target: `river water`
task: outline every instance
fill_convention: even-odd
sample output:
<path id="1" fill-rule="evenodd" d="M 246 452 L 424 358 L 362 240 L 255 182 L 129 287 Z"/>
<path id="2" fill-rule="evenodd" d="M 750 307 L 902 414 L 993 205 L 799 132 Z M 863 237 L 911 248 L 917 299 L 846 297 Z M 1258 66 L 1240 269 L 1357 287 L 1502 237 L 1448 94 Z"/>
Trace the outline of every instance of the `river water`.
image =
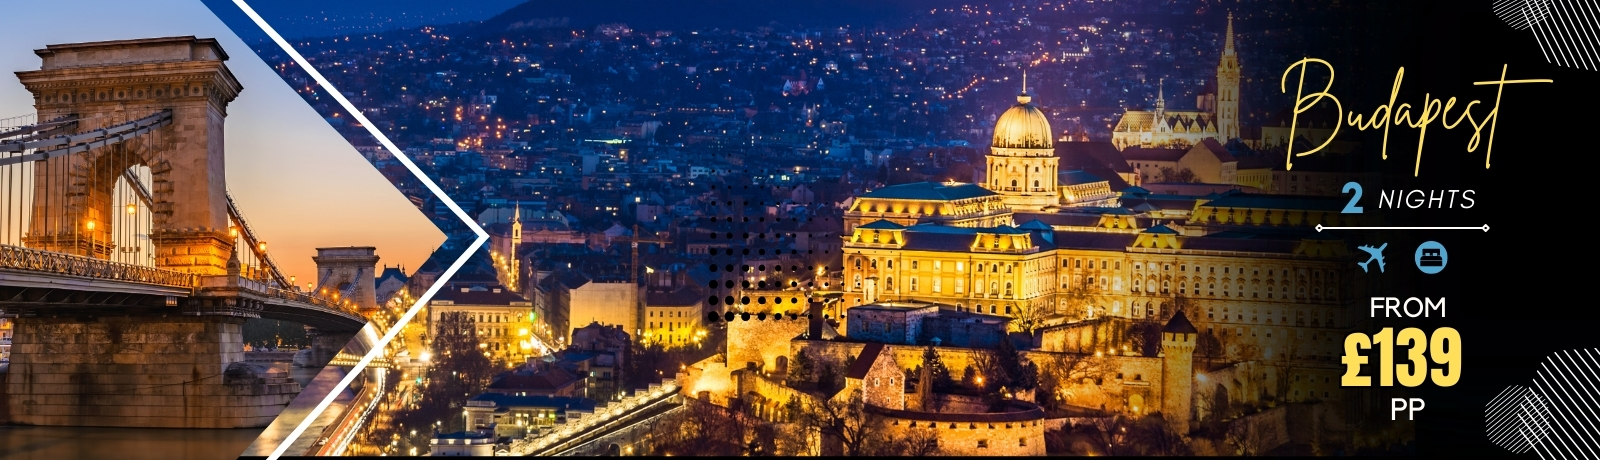
<path id="1" fill-rule="evenodd" d="M 191 429 L 11 426 L 0 425 L 0 460 L 65 460 L 88 459 L 141 460 L 234 460 L 263 432 L 264 428 L 232 429 Z M 292 378 L 304 387 L 314 378 L 320 369 L 291 368 L 287 363 L 281 363 L 275 367 L 288 370 Z"/>

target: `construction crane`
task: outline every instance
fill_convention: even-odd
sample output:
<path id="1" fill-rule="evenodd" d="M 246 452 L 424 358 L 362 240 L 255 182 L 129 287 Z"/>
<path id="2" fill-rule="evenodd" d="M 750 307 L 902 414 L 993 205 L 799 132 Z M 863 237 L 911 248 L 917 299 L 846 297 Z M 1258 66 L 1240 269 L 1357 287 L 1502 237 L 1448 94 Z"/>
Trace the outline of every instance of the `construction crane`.
<path id="1" fill-rule="evenodd" d="M 630 282 L 635 285 L 638 285 L 639 267 L 639 247 L 640 243 L 655 244 L 667 244 L 672 242 L 668 239 L 654 238 L 640 238 L 640 226 L 635 224 L 632 229 L 632 235 L 629 237 L 631 249 Z"/>

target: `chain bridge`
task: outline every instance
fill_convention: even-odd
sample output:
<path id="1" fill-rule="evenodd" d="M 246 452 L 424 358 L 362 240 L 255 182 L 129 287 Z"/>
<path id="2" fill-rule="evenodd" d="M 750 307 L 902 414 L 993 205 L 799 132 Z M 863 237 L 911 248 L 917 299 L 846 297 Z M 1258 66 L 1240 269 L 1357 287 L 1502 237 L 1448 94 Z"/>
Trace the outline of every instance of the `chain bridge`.
<path id="1" fill-rule="evenodd" d="M 34 98 L 33 114 L 0 120 L 0 314 L 15 321 L 11 362 L 4 390 L 13 423 L 67 426 L 175 427 L 256 427 L 268 425 L 301 388 L 285 376 L 244 364 L 242 323 L 251 318 L 279 319 L 306 325 L 316 338 L 324 362 L 331 360 L 377 307 L 371 287 L 372 248 L 341 248 L 320 254 L 318 288 L 302 289 L 278 270 L 264 242 L 226 191 L 223 138 L 228 105 L 243 89 L 224 63 L 229 58 L 214 39 L 176 37 L 46 46 L 35 51 L 42 61 L 40 69 L 15 73 Z"/>

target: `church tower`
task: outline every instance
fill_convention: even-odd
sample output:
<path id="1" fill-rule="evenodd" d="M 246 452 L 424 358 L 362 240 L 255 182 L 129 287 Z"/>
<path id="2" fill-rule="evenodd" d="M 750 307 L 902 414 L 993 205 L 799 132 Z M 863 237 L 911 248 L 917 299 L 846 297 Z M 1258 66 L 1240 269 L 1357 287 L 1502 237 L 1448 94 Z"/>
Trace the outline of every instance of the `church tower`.
<path id="1" fill-rule="evenodd" d="M 1187 435 L 1189 431 L 1189 424 L 1192 417 L 1191 409 L 1193 394 L 1193 354 L 1196 348 L 1197 330 L 1180 309 L 1162 330 L 1162 381 L 1161 411 L 1165 420 L 1181 435 Z"/>
<path id="2" fill-rule="evenodd" d="M 1160 134 L 1165 134 L 1170 133 L 1170 126 L 1166 117 L 1164 97 L 1164 78 L 1160 78 L 1158 85 L 1158 96 L 1155 102 L 1154 110 L 1152 120 L 1153 132 Z"/>
<path id="3" fill-rule="evenodd" d="M 1044 113 L 1032 103 L 1026 85 L 1026 73 L 1023 74 L 1023 91 L 1017 96 L 1017 103 L 1000 116 L 996 124 L 990 153 L 987 157 L 987 188 L 1000 194 L 1008 207 L 1019 210 L 1037 210 L 1059 205 L 1058 172 L 1059 158 L 1055 156 L 1052 131 Z"/>
<path id="4" fill-rule="evenodd" d="M 511 286 L 506 286 L 515 292 L 519 287 L 515 285 L 521 282 L 520 260 L 518 247 L 522 240 L 522 223 L 520 219 L 520 202 L 516 202 L 514 214 L 510 224 L 511 226 L 511 233 L 510 250 L 509 254 L 511 270 L 508 279 L 511 280 Z"/>
<path id="5" fill-rule="evenodd" d="M 1225 46 L 1217 68 L 1216 118 L 1219 141 L 1225 143 L 1232 139 L 1240 137 L 1239 122 L 1239 99 L 1240 65 L 1235 52 L 1232 22 L 1233 16 L 1230 12 L 1225 37 Z"/>

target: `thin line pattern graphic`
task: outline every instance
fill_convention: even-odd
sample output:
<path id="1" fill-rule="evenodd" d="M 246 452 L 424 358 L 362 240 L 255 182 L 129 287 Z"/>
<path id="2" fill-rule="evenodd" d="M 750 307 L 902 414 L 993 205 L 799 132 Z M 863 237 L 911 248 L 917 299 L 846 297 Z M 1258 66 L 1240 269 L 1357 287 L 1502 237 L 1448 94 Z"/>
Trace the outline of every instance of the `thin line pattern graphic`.
<path id="1" fill-rule="evenodd" d="M 1531 30 L 1546 61 L 1552 64 L 1587 70 L 1600 70 L 1600 7 L 1591 0 L 1497 0 L 1492 7 L 1495 14 L 1510 27 L 1517 30 Z"/>
<path id="2" fill-rule="evenodd" d="M 1514 385 L 1505 389 L 1485 406 L 1486 434 L 1492 442 L 1514 453 L 1532 452 L 1541 459 L 1600 459 L 1600 410 L 1600 349 L 1559 350 L 1545 358 L 1529 387 Z"/>

